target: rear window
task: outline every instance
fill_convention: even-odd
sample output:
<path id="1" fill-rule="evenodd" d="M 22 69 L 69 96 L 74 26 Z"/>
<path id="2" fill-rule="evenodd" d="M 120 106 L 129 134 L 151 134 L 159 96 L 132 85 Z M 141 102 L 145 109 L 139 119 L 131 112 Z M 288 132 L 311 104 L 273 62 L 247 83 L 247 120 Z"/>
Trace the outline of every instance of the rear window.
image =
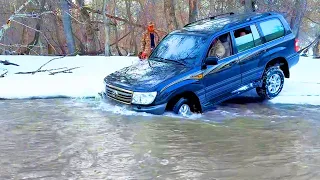
<path id="1" fill-rule="evenodd" d="M 273 20 L 264 21 L 266 22 L 261 22 L 260 25 L 262 32 L 262 33 L 265 38 L 267 42 L 274 40 L 283 36 L 284 36 L 285 32 L 285 30 L 280 20 L 276 19 L 271 19 Z"/>

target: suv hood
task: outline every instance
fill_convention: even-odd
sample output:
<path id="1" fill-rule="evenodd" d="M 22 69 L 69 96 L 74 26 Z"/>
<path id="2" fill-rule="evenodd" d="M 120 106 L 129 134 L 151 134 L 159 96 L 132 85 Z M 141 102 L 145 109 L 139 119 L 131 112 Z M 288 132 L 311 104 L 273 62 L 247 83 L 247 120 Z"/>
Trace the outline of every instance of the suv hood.
<path id="1" fill-rule="evenodd" d="M 112 85 L 128 89 L 129 90 L 147 91 L 153 89 L 155 86 L 168 79 L 188 71 L 191 67 L 184 66 L 169 62 L 167 63 L 155 61 L 143 61 L 128 67 L 124 68 L 109 75 L 105 78 L 105 82 Z"/>

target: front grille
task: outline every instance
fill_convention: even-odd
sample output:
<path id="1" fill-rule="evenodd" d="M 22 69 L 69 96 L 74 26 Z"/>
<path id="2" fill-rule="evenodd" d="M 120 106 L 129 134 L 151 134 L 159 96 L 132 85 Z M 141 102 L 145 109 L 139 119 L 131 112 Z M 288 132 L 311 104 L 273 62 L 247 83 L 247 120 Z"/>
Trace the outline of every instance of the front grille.
<path id="1" fill-rule="evenodd" d="M 130 91 L 120 88 L 110 85 L 107 84 L 106 87 L 106 93 L 109 98 L 122 103 L 127 104 L 131 104 L 133 93 L 134 92 Z"/>

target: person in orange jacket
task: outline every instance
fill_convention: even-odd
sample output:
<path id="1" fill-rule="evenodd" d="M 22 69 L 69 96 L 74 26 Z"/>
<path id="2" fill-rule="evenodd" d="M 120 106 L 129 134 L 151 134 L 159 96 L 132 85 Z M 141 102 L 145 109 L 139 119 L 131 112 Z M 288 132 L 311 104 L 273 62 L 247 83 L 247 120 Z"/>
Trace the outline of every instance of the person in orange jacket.
<path id="1" fill-rule="evenodd" d="M 153 22 L 149 22 L 147 29 L 143 34 L 142 36 L 141 43 L 141 47 L 142 51 L 139 54 L 139 58 L 142 59 L 147 59 L 150 55 L 153 49 L 156 47 L 160 40 L 160 38 L 158 30 L 155 29 L 155 26 Z"/>

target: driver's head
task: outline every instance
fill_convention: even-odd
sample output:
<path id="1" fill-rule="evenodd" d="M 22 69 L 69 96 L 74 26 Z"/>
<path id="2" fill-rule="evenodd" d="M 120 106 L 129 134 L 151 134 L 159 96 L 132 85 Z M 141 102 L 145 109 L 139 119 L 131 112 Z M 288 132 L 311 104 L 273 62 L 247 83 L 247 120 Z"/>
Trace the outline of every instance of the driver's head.
<path id="1" fill-rule="evenodd" d="M 247 35 L 246 34 L 245 32 L 240 32 L 240 37 L 243 36 Z"/>

